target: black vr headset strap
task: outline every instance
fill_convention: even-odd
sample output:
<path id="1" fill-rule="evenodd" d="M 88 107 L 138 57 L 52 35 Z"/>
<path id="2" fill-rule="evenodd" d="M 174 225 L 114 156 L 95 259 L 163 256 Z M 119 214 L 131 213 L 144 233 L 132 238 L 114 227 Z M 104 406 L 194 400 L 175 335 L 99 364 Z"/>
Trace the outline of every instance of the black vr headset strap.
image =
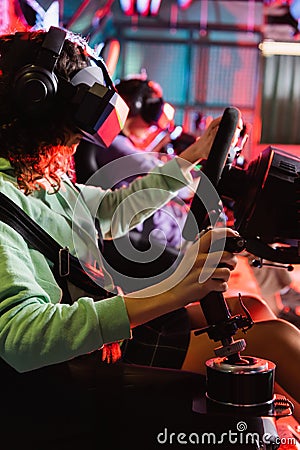
<path id="1" fill-rule="evenodd" d="M 115 93 L 116 91 L 116 90 L 111 77 L 109 73 L 108 69 L 105 62 L 104 62 L 103 58 L 100 57 L 96 59 L 93 56 L 89 55 L 90 59 L 92 59 L 96 64 L 102 71 L 104 79 L 106 86 L 111 88 Z"/>
<path id="2" fill-rule="evenodd" d="M 40 50 L 37 56 L 35 63 L 36 65 L 41 66 L 52 72 L 56 65 L 58 59 L 62 51 L 63 45 L 67 36 L 67 32 L 63 29 L 51 26 L 49 30 L 46 34 Z"/>
<path id="3" fill-rule="evenodd" d="M 67 279 L 76 286 L 86 291 L 91 294 L 106 298 L 111 295 L 88 275 L 88 274 L 82 267 L 78 259 L 69 253 L 68 248 L 63 248 L 43 229 L 33 220 L 17 205 L 5 195 L 0 192 L 0 220 L 13 228 L 25 239 L 27 243 L 40 252 L 54 264 L 54 274 L 58 283 L 63 290 L 65 303 L 72 303 L 67 286 Z"/>

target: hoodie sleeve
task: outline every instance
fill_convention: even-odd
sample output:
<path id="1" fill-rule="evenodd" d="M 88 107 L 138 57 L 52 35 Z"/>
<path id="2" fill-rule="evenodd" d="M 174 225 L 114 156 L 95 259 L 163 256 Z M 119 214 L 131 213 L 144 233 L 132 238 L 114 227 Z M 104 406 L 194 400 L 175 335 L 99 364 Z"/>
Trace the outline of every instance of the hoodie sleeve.
<path id="1" fill-rule="evenodd" d="M 1 281 L 0 300 L 0 356 L 10 365 L 20 372 L 24 372 L 52 364 L 59 363 L 101 348 L 103 344 L 117 341 L 130 337 L 130 325 L 123 297 L 117 296 L 96 302 L 91 297 L 81 297 L 72 305 L 60 304 L 61 292 L 43 255 L 33 249 L 29 249 L 26 243 L 20 235 L 4 223 L 0 223 L 0 277 Z"/>
<path id="2" fill-rule="evenodd" d="M 183 171 L 178 164 L 176 158 L 161 166 L 154 168 L 148 175 L 137 178 L 127 187 L 118 189 L 113 191 L 109 190 L 105 191 L 100 188 L 88 186 L 80 186 L 83 197 L 91 213 L 99 219 L 103 236 L 107 239 L 119 237 L 123 235 L 150 216 L 174 197 L 180 189 L 192 183 L 192 177 L 187 170 Z"/>

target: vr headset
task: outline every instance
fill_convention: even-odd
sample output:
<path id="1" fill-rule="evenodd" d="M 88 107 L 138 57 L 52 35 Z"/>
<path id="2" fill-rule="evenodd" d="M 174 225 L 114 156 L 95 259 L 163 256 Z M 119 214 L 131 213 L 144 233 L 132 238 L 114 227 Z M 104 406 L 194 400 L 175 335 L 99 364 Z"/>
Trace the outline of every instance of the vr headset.
<path id="1" fill-rule="evenodd" d="M 56 95 L 63 97 L 68 101 L 75 124 L 83 135 L 84 139 L 107 148 L 122 129 L 128 114 L 128 107 L 124 101 L 117 92 L 102 58 L 89 54 L 91 65 L 78 71 L 70 81 L 54 73 L 57 61 L 61 53 L 67 34 L 65 30 L 51 26 L 45 37 L 40 50 L 34 63 L 23 66 L 16 74 L 14 82 L 14 99 L 17 109 L 21 112 L 30 116 L 34 116 L 41 113 L 51 105 Z M 16 33 L 16 39 L 22 39 L 26 33 Z"/>

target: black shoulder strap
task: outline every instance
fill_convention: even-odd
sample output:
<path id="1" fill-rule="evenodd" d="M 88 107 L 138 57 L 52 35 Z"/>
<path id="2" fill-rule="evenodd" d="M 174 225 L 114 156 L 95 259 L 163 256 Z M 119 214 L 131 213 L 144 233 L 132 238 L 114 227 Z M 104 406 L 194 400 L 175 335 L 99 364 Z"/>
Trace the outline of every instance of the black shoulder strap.
<path id="1" fill-rule="evenodd" d="M 71 283 L 80 288 L 93 295 L 102 296 L 106 298 L 110 295 L 105 289 L 100 286 L 92 273 L 89 273 L 88 268 L 83 269 L 82 265 L 77 258 L 70 254 L 67 247 L 63 248 L 42 228 L 23 211 L 23 210 L 4 194 L 0 192 L 0 220 L 15 229 L 26 241 L 30 245 L 37 250 L 54 263 L 54 269 L 59 278 L 67 278 Z"/>

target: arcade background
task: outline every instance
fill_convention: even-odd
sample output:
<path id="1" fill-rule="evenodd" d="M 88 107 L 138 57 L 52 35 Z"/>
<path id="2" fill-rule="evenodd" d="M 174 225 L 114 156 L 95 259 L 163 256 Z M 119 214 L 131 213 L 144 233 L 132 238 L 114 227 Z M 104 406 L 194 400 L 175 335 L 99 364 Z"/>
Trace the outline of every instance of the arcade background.
<path id="1" fill-rule="evenodd" d="M 116 79 L 145 69 L 149 77 L 159 82 L 163 86 L 165 99 L 176 107 L 176 123 L 183 126 L 186 132 L 200 132 L 195 127 L 196 117 L 217 116 L 230 104 L 240 108 L 245 119 L 253 124 L 251 136 L 244 155 L 247 160 L 253 158 L 260 149 L 260 144 L 274 144 L 282 147 L 293 145 L 292 151 L 299 154 L 300 134 L 300 56 L 283 54 L 265 57 L 258 46 L 265 41 L 298 43 L 298 1 L 266 0 L 221 1 L 215 0 L 19 0 L 0 0 L 0 32 L 60 25 L 88 37 L 92 47 L 97 47 L 104 57 L 114 57 L 112 76 Z"/>

